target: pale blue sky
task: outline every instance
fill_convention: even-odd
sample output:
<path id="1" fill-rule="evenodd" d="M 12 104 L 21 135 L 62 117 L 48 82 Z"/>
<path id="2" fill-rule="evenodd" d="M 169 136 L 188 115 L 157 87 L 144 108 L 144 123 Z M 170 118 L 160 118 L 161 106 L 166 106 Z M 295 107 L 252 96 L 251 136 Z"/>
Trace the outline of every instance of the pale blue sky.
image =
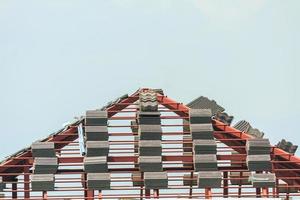
<path id="1" fill-rule="evenodd" d="M 284 0 L 229 0 L 225 1 L 207 0 L 158 0 L 140 1 L 126 0 L 80 1 L 74 0 L 24 1 L 0 0 L 0 83 L 1 95 L 0 102 L 1 120 L 0 158 L 15 152 L 22 148 L 60 128 L 64 122 L 83 114 L 85 110 L 100 107 L 116 97 L 126 93 L 130 93 L 141 87 L 163 88 L 168 96 L 185 103 L 200 95 L 208 96 L 223 105 L 230 114 L 234 115 L 236 120 L 245 119 L 249 121 L 256 127 L 264 131 L 274 144 L 283 137 L 300 145 L 299 127 L 300 99 L 299 89 L 300 83 L 299 33 L 300 29 L 300 1 Z"/>

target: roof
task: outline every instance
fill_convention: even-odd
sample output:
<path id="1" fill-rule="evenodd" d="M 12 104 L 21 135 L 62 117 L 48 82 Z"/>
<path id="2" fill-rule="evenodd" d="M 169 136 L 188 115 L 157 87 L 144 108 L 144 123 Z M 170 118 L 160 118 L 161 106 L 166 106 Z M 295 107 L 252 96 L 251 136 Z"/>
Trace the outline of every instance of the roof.
<path id="1" fill-rule="evenodd" d="M 256 137 L 248 133 L 237 129 L 213 117 L 212 123 L 214 130 L 214 137 L 216 140 L 237 153 L 238 154 L 218 154 L 216 158 L 220 161 L 241 162 L 245 162 L 246 158 L 246 152 L 245 150 L 246 140 Z M 273 166 L 272 171 L 278 179 L 282 180 L 292 188 L 300 186 L 300 179 L 296 178 L 300 176 L 300 158 L 275 146 L 272 146 L 271 157 Z M 6 158 L 0 165 L 0 174 L 3 178 L 4 182 L 15 181 L 18 176 L 32 173 L 33 159 L 30 146 Z M 131 95 L 124 95 L 101 109 L 107 111 L 109 120 L 131 120 L 137 117 L 133 115 L 127 116 L 117 115 L 127 109 L 129 113 L 129 106 L 135 105 L 139 98 L 139 93 L 152 90 L 148 88 L 141 88 Z M 67 125 L 62 129 L 39 141 L 51 141 L 55 143 L 56 150 L 59 152 L 69 145 L 72 145 L 78 138 L 78 126 L 83 123 L 83 118 L 81 118 Z M 178 115 L 166 116 L 162 115 L 160 119 L 180 119 L 187 120 L 189 117 L 189 107 L 168 97 L 160 90 L 156 90 L 157 100 L 162 107 L 160 108 L 168 113 L 167 109 Z M 138 161 L 138 157 L 132 154 L 119 156 L 115 153 L 114 156 L 108 156 L 108 162 L 113 163 L 119 163 L 128 162 L 135 163 Z M 169 154 L 162 157 L 163 162 L 177 162 L 190 163 L 194 161 L 192 155 L 178 155 L 174 156 Z M 59 163 L 67 165 L 82 165 L 83 159 L 81 154 L 76 156 L 63 156 L 59 157 Z M 225 165 L 218 168 L 221 172 L 247 171 L 246 166 L 237 167 Z M 165 170 L 169 172 L 176 171 L 188 172 L 191 173 L 192 168 L 188 167 L 166 167 Z M 71 169 L 63 169 L 59 170 L 59 174 L 70 173 L 75 173 L 82 174 L 82 170 L 69 168 Z M 111 172 L 118 173 L 121 171 L 127 171 L 136 172 L 136 168 L 128 168 L 125 164 L 122 169 L 111 169 Z M 214 101 L 214 109 L 213 113 L 223 112 L 225 109 L 218 105 Z M 116 137 L 126 133 L 112 132 L 110 136 Z M 194 108 L 198 104 L 197 99 L 188 105 Z M 200 100 L 205 100 L 207 106 L 208 98 L 201 97 Z M 184 132 L 180 132 L 173 134 L 174 135 L 182 134 L 187 134 Z M 164 135 L 173 135 L 171 132 Z M 131 110 L 136 110 L 133 106 Z M 143 195 L 149 195 L 147 192 Z"/>

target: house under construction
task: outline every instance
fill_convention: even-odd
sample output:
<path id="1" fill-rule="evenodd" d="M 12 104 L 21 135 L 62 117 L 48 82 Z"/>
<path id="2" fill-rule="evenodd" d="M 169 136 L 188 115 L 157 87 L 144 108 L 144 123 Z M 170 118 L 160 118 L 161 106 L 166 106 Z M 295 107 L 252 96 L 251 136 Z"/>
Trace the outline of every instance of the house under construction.
<path id="1" fill-rule="evenodd" d="M 293 155 L 298 147 L 287 141 L 283 140 L 276 145 L 272 145 L 262 131 L 251 126 L 249 122 L 243 120 L 231 126 L 233 117 L 225 113 L 225 109 L 214 101 L 202 96 L 185 105 L 170 98 L 160 89 L 141 88 L 131 95 L 125 95 L 99 109 L 87 110 L 85 116 L 80 117 L 46 138 L 33 142 L 31 146 L 20 151 L 2 161 L 0 165 L 0 199 L 135 199 L 158 198 L 201 198 L 205 199 L 222 198 L 243 198 L 248 197 L 257 198 L 261 197 L 266 198 L 300 199 L 300 158 Z"/>

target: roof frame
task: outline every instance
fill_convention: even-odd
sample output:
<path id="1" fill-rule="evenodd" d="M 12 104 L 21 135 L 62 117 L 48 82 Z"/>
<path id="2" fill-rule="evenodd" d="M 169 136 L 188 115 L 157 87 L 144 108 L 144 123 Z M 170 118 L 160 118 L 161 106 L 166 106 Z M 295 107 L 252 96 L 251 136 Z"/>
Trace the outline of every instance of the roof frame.
<path id="1" fill-rule="evenodd" d="M 213 125 L 216 130 L 222 131 L 227 134 L 214 133 L 214 136 L 218 139 L 222 140 L 225 145 L 232 146 L 241 146 L 245 145 L 245 141 L 254 137 L 249 134 L 240 131 L 213 118 Z M 20 164 L 29 165 L 33 166 L 31 162 L 28 163 L 28 158 L 32 157 L 30 148 L 28 150 L 15 157 L 12 157 L 4 162 L 0 166 L 0 173 L 15 173 L 15 176 L 4 176 L 4 181 L 12 181 L 11 178 L 16 177 L 24 172 L 24 166 L 10 168 L 10 165 L 15 165 Z M 297 157 L 278 148 L 273 146 L 272 149 L 271 155 L 274 159 L 282 161 L 289 161 L 289 163 L 275 163 L 276 167 L 283 169 L 292 169 L 295 167 L 300 168 L 300 158 Z M 64 143 L 59 143 L 55 146 L 60 149 L 72 142 L 78 138 L 77 131 L 77 126 L 69 126 L 67 129 L 54 135 L 51 135 L 42 141 L 64 141 Z M 189 108 L 183 104 L 173 100 L 168 97 L 157 93 L 157 98 L 159 103 L 172 111 L 182 117 L 188 118 L 189 114 Z M 108 116 L 109 118 L 113 116 L 125 108 L 139 99 L 139 94 L 140 92 L 149 90 L 149 88 L 144 88 L 138 90 L 131 95 L 121 101 L 107 108 Z M 276 173 L 277 176 L 294 177 L 300 176 L 300 171 L 281 171 Z M 291 185 L 300 185 L 300 180 L 291 180 L 283 180 Z M 186 156 L 182 156 L 182 160 L 190 161 L 192 159 Z M 246 154 L 244 150 L 232 148 L 242 154 Z M 231 138 L 236 139 L 240 139 L 239 141 L 225 140 Z M 239 155 L 233 159 L 241 159 L 243 158 Z M 172 157 L 166 157 L 165 160 L 172 160 Z M 138 158 L 122 158 L 125 159 L 132 159 L 134 160 Z M 62 159 L 68 160 L 66 157 Z M 81 159 L 75 158 L 79 161 Z"/>

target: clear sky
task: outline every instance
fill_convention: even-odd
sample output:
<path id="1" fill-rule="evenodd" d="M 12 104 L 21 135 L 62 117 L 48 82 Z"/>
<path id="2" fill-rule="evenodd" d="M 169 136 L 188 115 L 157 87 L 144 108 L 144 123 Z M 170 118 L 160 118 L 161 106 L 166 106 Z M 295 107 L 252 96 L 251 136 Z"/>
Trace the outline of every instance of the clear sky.
<path id="1" fill-rule="evenodd" d="M 284 0 L 179 0 L 118 0 L 86 1 L 70 0 L 28 1 L 0 0 L 0 113 L 1 136 L 0 141 L 0 159 L 61 128 L 63 123 L 83 114 L 85 110 L 101 107 L 109 101 L 125 93 L 132 93 L 140 87 L 163 88 L 168 96 L 186 104 L 197 96 L 203 95 L 213 99 L 226 108 L 227 112 L 235 116 L 235 120 L 246 119 L 254 126 L 264 131 L 273 144 L 284 138 L 300 145 L 299 127 L 300 115 L 300 79 L 299 58 L 300 12 L 300 1 Z"/>

